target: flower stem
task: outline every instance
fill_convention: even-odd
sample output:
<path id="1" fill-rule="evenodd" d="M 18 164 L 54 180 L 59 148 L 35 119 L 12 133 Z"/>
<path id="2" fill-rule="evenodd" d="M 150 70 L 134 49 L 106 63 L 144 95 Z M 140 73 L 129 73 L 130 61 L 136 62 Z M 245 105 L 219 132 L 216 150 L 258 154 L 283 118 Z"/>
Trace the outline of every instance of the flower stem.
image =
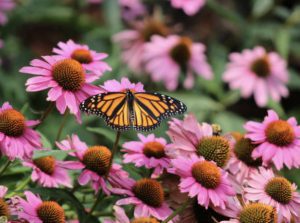
<path id="1" fill-rule="evenodd" d="M 6 170 L 7 170 L 10 165 L 11 163 L 12 165 L 12 161 L 8 160 L 0 172 L 0 176 L 2 176 Z"/>
<path id="2" fill-rule="evenodd" d="M 101 197 L 102 198 L 101 194 L 103 194 L 99 191 L 97 195 L 97 198 L 94 203 L 91 209 L 88 213 L 88 215 L 85 222 L 89 222 L 88 221 L 90 217 L 93 213 L 95 210 L 97 206 L 100 201 Z"/>
<path id="3" fill-rule="evenodd" d="M 56 137 L 56 141 L 59 141 L 61 136 L 62 131 L 66 123 L 68 115 L 69 115 L 69 110 L 65 111 L 64 115 L 63 120 L 60 126 Z"/>
<path id="4" fill-rule="evenodd" d="M 118 147 L 120 137 L 121 133 L 122 132 L 118 131 L 117 130 L 116 137 L 112 150 L 111 158 L 109 164 L 108 170 L 105 176 L 105 178 L 107 178 L 109 174 L 110 170 L 112 166 L 114 156 Z"/>
<path id="5" fill-rule="evenodd" d="M 51 102 L 47 108 L 43 113 L 40 119 L 40 123 L 41 123 L 46 119 L 53 109 L 55 104 L 52 102 Z"/>
<path id="6" fill-rule="evenodd" d="M 170 221 L 179 214 L 186 209 L 189 204 L 191 200 L 189 199 L 187 199 L 184 203 L 175 210 L 168 218 L 161 222 L 162 223 L 168 223 Z"/>
<path id="7" fill-rule="evenodd" d="M 21 185 L 20 183 L 16 188 L 15 191 L 20 191 L 24 189 L 28 184 L 31 180 L 31 176 L 29 176 L 22 182 L 21 181 Z"/>

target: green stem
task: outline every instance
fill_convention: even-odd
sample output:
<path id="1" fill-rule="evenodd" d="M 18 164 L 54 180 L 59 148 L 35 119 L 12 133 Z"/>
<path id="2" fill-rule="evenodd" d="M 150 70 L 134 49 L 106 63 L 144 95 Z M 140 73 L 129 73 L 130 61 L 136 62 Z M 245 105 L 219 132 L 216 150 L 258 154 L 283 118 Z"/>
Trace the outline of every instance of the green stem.
<path id="1" fill-rule="evenodd" d="M 12 165 L 12 161 L 8 160 L 5 165 L 0 172 L 0 178 L 8 168 L 10 165 L 11 163 Z"/>
<path id="2" fill-rule="evenodd" d="M 56 137 L 56 141 L 59 141 L 61 136 L 62 131 L 66 123 L 68 115 L 69 115 L 69 110 L 67 110 L 64 114 L 63 120 L 60 126 Z"/>
<path id="3" fill-rule="evenodd" d="M 55 106 L 55 105 L 52 101 L 47 108 L 43 113 L 40 119 L 40 123 L 42 123 L 48 116 L 51 112 Z"/>
<path id="4" fill-rule="evenodd" d="M 31 175 L 30 175 L 26 178 L 28 179 L 23 180 L 14 190 L 14 191 L 7 195 L 7 197 L 11 197 L 17 195 L 19 191 L 20 193 L 28 184 L 31 180 Z"/>
<path id="5" fill-rule="evenodd" d="M 173 212 L 168 218 L 161 222 L 162 223 L 168 223 L 170 221 L 179 214 L 186 209 L 189 204 L 191 201 L 190 199 L 186 199 L 188 200 L 186 201 Z"/>
<path id="6" fill-rule="evenodd" d="M 89 213 L 88 214 L 88 215 L 85 222 L 89 222 L 88 221 L 90 217 L 91 215 L 92 217 L 92 215 L 101 199 L 102 195 L 101 197 L 101 192 L 99 191 L 97 195 L 97 198 L 94 203 Z"/>
<path id="7" fill-rule="evenodd" d="M 113 161 L 114 156 L 118 147 L 118 145 L 121 133 L 122 132 L 118 131 L 117 130 L 116 137 L 112 150 L 111 158 L 109 164 L 108 170 L 105 176 L 105 178 L 107 178 L 109 174 Z"/>
<path id="8" fill-rule="evenodd" d="M 28 179 L 26 179 L 20 184 L 19 184 L 15 190 L 16 191 L 20 191 L 24 189 L 28 184 L 31 180 L 31 175 L 26 178 Z"/>

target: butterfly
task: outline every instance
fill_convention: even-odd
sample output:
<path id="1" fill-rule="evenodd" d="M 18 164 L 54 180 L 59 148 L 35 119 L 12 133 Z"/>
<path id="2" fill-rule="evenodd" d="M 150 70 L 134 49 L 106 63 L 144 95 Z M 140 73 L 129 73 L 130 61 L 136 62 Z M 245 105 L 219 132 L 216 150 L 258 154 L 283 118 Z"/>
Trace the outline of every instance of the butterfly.
<path id="1" fill-rule="evenodd" d="M 180 101 L 172 97 L 158 93 L 140 92 L 134 92 L 128 89 L 123 92 L 110 92 L 98 94 L 90 97 L 83 101 L 79 106 L 80 110 L 89 114 L 94 114 L 102 117 L 106 120 L 107 125 L 118 131 L 124 131 L 132 128 L 138 131 L 147 131 L 152 130 L 160 125 L 160 122 L 164 119 L 177 114 L 183 114 L 188 108 Z"/>

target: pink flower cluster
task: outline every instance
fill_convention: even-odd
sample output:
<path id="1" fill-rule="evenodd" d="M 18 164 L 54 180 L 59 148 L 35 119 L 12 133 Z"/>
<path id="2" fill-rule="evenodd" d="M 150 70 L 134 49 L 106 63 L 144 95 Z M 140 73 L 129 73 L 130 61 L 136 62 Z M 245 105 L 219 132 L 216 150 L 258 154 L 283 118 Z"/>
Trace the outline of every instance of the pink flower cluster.
<path id="1" fill-rule="evenodd" d="M 42 148 L 40 134 L 28 127 L 40 124 L 35 121 L 26 121 L 23 114 L 13 108 L 6 102 L 0 110 L 1 153 L 12 159 L 20 158 L 24 166 L 32 169 L 31 179 L 43 187 L 56 188 L 62 186 L 71 188 L 74 184 L 70 178 L 71 170 L 79 172 L 77 181 L 80 186 L 91 184 L 92 189 L 97 193 L 103 191 L 104 196 L 113 196 L 117 198 L 114 204 L 115 220 L 106 218 L 105 223 L 120 223 L 143 219 L 152 222 L 165 221 L 180 204 L 185 204 L 186 211 L 175 216 L 168 222 L 197 222 L 197 210 L 216 213 L 224 219 L 232 219 L 224 222 L 243 222 L 243 213 L 252 208 L 264 208 L 284 223 L 300 218 L 300 197 L 296 185 L 291 183 L 285 178 L 274 173 L 273 168 L 280 170 L 285 166 L 289 168 L 299 168 L 300 139 L 300 128 L 295 118 L 291 118 L 286 121 L 280 118 L 273 110 L 269 110 L 267 115 L 262 123 L 250 121 L 245 124 L 245 134 L 237 133 L 222 134 L 211 125 L 207 123 L 199 123 L 193 114 L 188 115 L 182 120 L 173 118 L 169 123 L 169 128 L 167 132 L 171 142 L 154 134 L 144 135 L 139 133 L 137 141 L 126 141 L 122 146 L 123 159 L 117 163 L 115 159 L 111 164 L 112 151 L 104 145 L 95 145 L 89 146 L 75 134 L 55 144 L 68 157 L 64 160 L 59 160 L 52 155 L 42 156 L 34 156 L 33 152 L 38 149 L 42 152 L 50 152 Z M 43 223 L 45 218 L 44 211 L 51 207 L 55 213 L 58 222 L 64 222 L 66 217 L 63 208 L 58 202 L 43 199 L 29 191 L 25 191 L 26 199 L 13 196 L 7 204 L 10 211 L 20 219 L 32 222 Z M 32 67 L 25 67 L 20 70 L 41 75 L 41 85 L 36 79 L 28 85 L 29 89 L 34 89 L 44 85 L 50 86 L 55 83 L 66 95 L 75 93 L 62 87 L 59 79 L 55 80 L 57 66 L 68 61 L 74 62 L 75 66 L 86 72 L 84 76 L 94 78 L 99 74 L 89 73 L 88 68 L 72 60 L 72 56 L 44 56 L 45 61 L 35 60 L 31 62 Z M 142 83 L 132 83 L 126 78 L 122 78 L 121 82 L 114 80 L 109 80 L 99 87 L 100 91 L 109 92 L 123 91 L 128 88 L 135 92 L 145 92 Z M 133 177 L 126 170 L 130 163 L 142 170 L 139 177 Z M 133 216 L 128 215 L 121 206 L 133 206 Z M 241 204 L 238 196 L 244 200 Z M 6 190 L 1 197 L 5 196 Z"/>

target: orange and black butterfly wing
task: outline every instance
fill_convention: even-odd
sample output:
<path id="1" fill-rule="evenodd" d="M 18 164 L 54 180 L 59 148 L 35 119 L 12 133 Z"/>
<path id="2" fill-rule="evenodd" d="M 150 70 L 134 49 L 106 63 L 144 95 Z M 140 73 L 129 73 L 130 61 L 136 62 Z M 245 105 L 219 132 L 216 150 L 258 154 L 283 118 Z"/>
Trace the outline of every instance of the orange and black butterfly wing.
<path id="1" fill-rule="evenodd" d="M 151 130 L 157 127 L 163 119 L 179 114 L 183 114 L 187 109 L 185 105 L 180 101 L 172 97 L 157 93 L 153 93 L 142 92 L 136 93 L 134 95 L 133 110 L 134 114 L 133 126 L 135 130 L 142 131 L 146 131 Z"/>
<path id="2" fill-rule="evenodd" d="M 80 110 L 81 110 L 89 114 L 94 114 L 103 117 L 108 125 L 117 130 L 122 131 L 130 129 L 131 125 L 130 114 L 129 106 L 127 100 L 126 93 L 120 92 L 107 92 L 109 93 L 104 93 L 92 96 L 84 101 L 80 105 Z"/>

